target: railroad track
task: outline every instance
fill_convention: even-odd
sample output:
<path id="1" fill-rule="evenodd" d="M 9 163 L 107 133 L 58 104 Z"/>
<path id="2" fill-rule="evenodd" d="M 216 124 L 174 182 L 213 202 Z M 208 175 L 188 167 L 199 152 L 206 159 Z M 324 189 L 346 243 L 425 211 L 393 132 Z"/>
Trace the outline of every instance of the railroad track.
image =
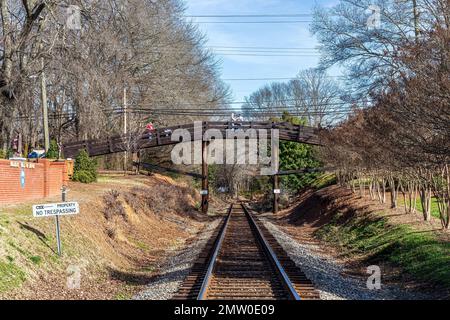
<path id="1" fill-rule="evenodd" d="M 194 265 L 190 275 L 185 280 L 174 299 L 203 300 L 300 300 L 319 299 L 319 295 L 311 282 L 289 257 L 271 234 L 248 210 L 243 204 L 235 204 L 230 207 L 227 216 L 203 250 L 199 258 Z"/>

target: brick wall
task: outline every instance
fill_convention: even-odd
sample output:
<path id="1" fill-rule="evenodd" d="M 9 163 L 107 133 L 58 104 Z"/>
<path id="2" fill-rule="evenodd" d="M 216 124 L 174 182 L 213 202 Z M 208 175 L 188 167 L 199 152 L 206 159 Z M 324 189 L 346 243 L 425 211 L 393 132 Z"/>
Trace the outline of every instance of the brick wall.
<path id="1" fill-rule="evenodd" d="M 54 162 L 45 159 L 41 159 L 36 162 L 27 162 L 24 169 L 25 173 L 25 185 L 22 189 L 20 177 L 21 173 L 20 162 L 8 160 L 0 160 L 0 204 L 12 204 L 28 200 L 41 199 L 61 194 L 61 187 L 67 183 L 72 172 L 73 165 L 72 161 Z"/>

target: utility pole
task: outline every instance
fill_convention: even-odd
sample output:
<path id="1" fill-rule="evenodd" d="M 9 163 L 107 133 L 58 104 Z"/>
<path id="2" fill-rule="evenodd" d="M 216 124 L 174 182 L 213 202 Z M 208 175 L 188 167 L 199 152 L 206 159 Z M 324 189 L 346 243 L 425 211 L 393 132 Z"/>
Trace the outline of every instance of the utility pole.
<path id="1" fill-rule="evenodd" d="M 43 119 L 44 140 L 44 144 L 45 152 L 47 153 L 49 149 L 50 145 L 49 129 L 48 118 L 48 107 L 47 94 L 46 85 L 45 64 L 45 60 L 43 55 L 41 58 L 41 99 Z M 42 54 L 44 50 L 44 40 L 41 40 L 39 44 L 39 49 Z M 40 27 L 40 29 L 43 29 L 45 24 L 45 20 L 42 20 Z"/>
<path id="2" fill-rule="evenodd" d="M 41 76 L 41 99 L 43 118 L 44 140 L 44 145 L 46 154 L 47 153 L 49 149 L 50 145 L 49 130 L 48 117 L 48 104 L 47 99 L 46 82 L 46 78 L 44 70 L 45 62 L 44 63 L 44 58 L 41 58 L 41 65 L 42 69 Z"/>
<path id="3" fill-rule="evenodd" d="M 206 214 L 208 213 L 209 205 L 209 184 L 208 177 L 209 179 L 208 166 L 208 148 L 209 142 L 207 141 L 202 141 L 202 189 L 201 193 L 202 199 L 201 207 L 202 209 L 202 213 Z"/>
<path id="4" fill-rule="evenodd" d="M 127 148 L 128 146 L 128 139 L 126 136 L 128 132 L 127 129 L 127 120 L 128 122 L 127 115 L 127 89 L 125 88 L 124 87 L 123 94 L 123 133 L 127 143 Z M 127 172 L 128 158 L 128 150 L 126 150 L 124 154 L 124 161 L 123 165 L 125 174 Z"/>
<path id="5" fill-rule="evenodd" d="M 417 0 L 412 0 L 413 4 L 414 23 L 415 35 L 415 39 L 417 43 L 418 41 L 420 32 L 419 27 L 419 15 L 417 5 Z"/>
<path id="6" fill-rule="evenodd" d="M 273 177 L 273 213 L 276 214 L 279 212 L 279 190 L 279 177 L 276 173 Z"/>

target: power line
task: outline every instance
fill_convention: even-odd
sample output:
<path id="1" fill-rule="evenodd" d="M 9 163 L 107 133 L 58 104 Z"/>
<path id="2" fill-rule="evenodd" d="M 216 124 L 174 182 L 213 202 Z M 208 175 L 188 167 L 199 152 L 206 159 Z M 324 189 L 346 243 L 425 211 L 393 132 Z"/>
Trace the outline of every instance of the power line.
<path id="1" fill-rule="evenodd" d="M 314 21 L 306 20 L 292 20 L 280 21 L 274 20 L 272 21 L 196 21 L 193 23 L 200 24 L 287 24 L 292 23 L 296 24 L 299 23 L 311 23 Z"/>
<path id="2" fill-rule="evenodd" d="M 256 109 L 249 111 L 243 113 L 250 117 L 259 117 L 282 116 L 286 111 L 295 116 L 309 116 L 320 115 L 325 116 L 329 115 L 333 116 L 350 114 L 354 109 L 331 110 L 317 111 L 308 111 L 310 112 L 295 110 L 286 107 L 283 111 L 277 111 L 260 109 Z M 132 109 L 127 111 L 127 114 L 149 115 L 156 116 L 181 116 L 204 117 L 229 117 L 230 113 L 230 110 L 204 111 L 203 112 L 195 111 L 157 110 L 146 110 Z M 48 117 L 52 120 L 60 120 L 63 118 L 71 118 L 77 116 L 76 112 Z M 122 110 L 117 110 L 115 111 L 111 110 L 106 112 L 113 116 L 122 116 L 125 112 Z M 36 116 L 31 116 L 29 117 L 23 116 L 13 118 L 16 120 L 25 120 L 36 119 Z"/>
<path id="3" fill-rule="evenodd" d="M 154 104 L 148 103 L 150 104 L 130 105 L 130 110 L 162 113 L 185 112 L 220 112 L 229 114 L 231 112 L 270 112 L 274 110 L 279 110 L 283 111 L 287 110 L 296 111 L 295 108 L 302 108 L 303 106 L 290 105 L 286 106 L 282 106 L 278 105 L 274 106 L 252 107 L 251 106 L 247 107 L 221 108 L 216 109 L 206 108 L 175 108 L 167 109 L 167 107 L 159 106 L 158 105 L 156 110 Z M 284 99 L 271 102 L 274 103 L 290 102 L 301 103 L 310 107 L 328 107 L 347 106 L 342 108 L 334 108 L 326 110 L 327 112 L 344 111 L 350 111 L 354 108 L 345 105 L 354 103 L 363 102 L 369 103 L 369 100 L 363 100 L 347 102 L 334 102 L 318 103 L 312 104 L 305 100 L 301 99 Z M 80 113 L 74 112 L 66 112 L 68 113 L 53 114 L 49 114 L 49 118 L 58 119 L 73 117 L 78 115 Z M 105 108 L 101 111 L 117 113 L 123 112 L 123 108 Z M 231 105 L 244 105 L 248 103 L 253 103 L 250 101 L 235 101 L 224 104 Z M 24 115 L 15 117 L 14 119 L 18 119 L 27 120 L 36 118 L 35 114 L 28 116 Z M 205 106 L 208 104 L 202 103 L 184 103 L 185 106 Z M 150 105 L 154 109 L 143 108 Z M 169 103 L 167 102 L 158 102 L 161 103 Z"/>
<path id="4" fill-rule="evenodd" d="M 289 106 L 277 106 L 273 107 L 253 108 L 248 107 L 239 109 L 201 109 L 197 108 L 185 109 L 158 109 L 152 108 L 132 107 L 128 109 L 131 111 L 135 111 L 157 113 L 176 113 L 174 112 L 183 113 L 225 113 L 229 114 L 231 112 L 283 112 L 288 110 L 293 111 L 298 111 L 302 110 L 305 112 L 309 112 L 303 110 L 303 107 Z M 339 108 L 332 108 L 319 111 L 322 112 L 333 112 L 350 111 L 354 109 L 349 106 Z M 120 113 L 124 113 L 124 109 L 104 109 L 101 111 L 107 112 Z M 308 105 L 308 107 L 325 107 L 329 105 L 324 104 L 322 105 Z"/>
<path id="5" fill-rule="evenodd" d="M 249 53 L 277 53 L 292 54 L 296 53 L 297 54 L 309 54 L 314 53 L 317 51 L 305 50 L 299 50 L 295 51 L 291 50 L 258 50 L 238 49 L 212 49 L 213 52 L 223 52 L 228 53 L 226 52 L 235 53 L 242 53 L 240 52 Z"/>
<path id="6" fill-rule="evenodd" d="M 133 109 L 126 112 L 129 113 L 150 114 L 159 115 L 175 115 L 173 114 L 182 115 L 212 115 L 210 116 L 219 115 L 225 115 L 230 116 L 231 112 L 226 110 L 208 111 L 178 111 L 174 110 L 168 111 L 157 110 L 141 109 Z M 321 113 L 325 114 L 346 113 L 353 111 L 353 109 L 331 110 L 308 111 L 287 108 L 283 109 L 273 110 L 268 109 L 252 110 L 240 111 L 240 113 L 247 114 L 262 114 L 273 113 L 284 114 L 285 112 L 297 114 L 308 114 Z M 124 114 L 125 112 L 121 110 L 111 111 L 104 113 L 117 114 Z"/>
<path id="7" fill-rule="evenodd" d="M 180 116 L 203 117 L 229 117 L 231 113 L 222 113 L 218 112 L 214 113 L 193 113 L 181 112 L 159 113 L 155 112 L 133 111 L 128 112 L 132 114 L 155 116 L 162 116 L 166 117 L 173 116 Z M 289 114 L 296 116 L 311 116 L 318 115 L 327 116 L 346 115 L 351 113 L 351 111 L 346 111 L 324 112 L 302 112 L 290 111 Z M 246 116 L 251 117 L 261 117 L 280 116 L 284 115 L 284 112 L 258 112 L 246 113 Z M 121 115 L 124 113 L 116 113 L 113 115 Z"/>
<path id="8" fill-rule="evenodd" d="M 293 80 L 296 78 L 231 78 L 229 79 L 221 79 L 224 81 L 264 81 L 287 80 Z"/>
<path id="9" fill-rule="evenodd" d="M 259 103 L 266 104 L 270 103 L 277 104 L 291 102 L 297 103 L 301 103 L 305 104 L 309 106 L 338 106 L 342 105 L 358 103 L 371 102 L 370 100 L 355 100 L 348 102 L 332 102 L 312 103 L 308 100 L 302 99 L 278 99 L 280 100 L 268 101 L 263 101 Z M 131 107 L 136 107 L 149 106 L 153 108 L 167 108 L 167 106 L 161 106 L 155 105 L 155 103 L 160 103 L 173 105 L 172 103 L 164 101 L 156 101 L 153 103 L 142 103 L 138 105 L 131 105 Z M 256 104 L 259 102 L 245 101 L 234 101 L 232 102 L 224 102 L 223 105 L 235 105 Z M 208 103 L 177 103 L 176 106 L 208 106 Z M 206 109 L 199 108 L 195 108 L 195 110 L 211 110 L 211 108 L 204 108 Z M 246 107 L 244 108 L 238 108 L 241 110 L 246 108 L 249 109 L 254 109 L 254 107 Z M 233 108 L 227 108 L 226 110 L 233 111 Z M 169 110 L 178 110 L 173 108 Z M 283 108 L 286 106 L 278 106 Z M 179 109 L 182 110 L 188 110 L 186 109 Z M 215 102 L 209 102 L 212 103 L 217 103 Z"/>
<path id="10" fill-rule="evenodd" d="M 217 53 L 218 55 L 227 56 L 257 56 L 276 57 L 318 57 L 321 55 L 317 54 L 258 54 L 248 53 L 250 54 L 242 53 Z"/>
<path id="11" fill-rule="evenodd" d="M 156 109 L 153 104 L 130 105 L 129 112 L 132 113 L 145 113 L 159 115 L 195 115 L 216 116 L 221 115 L 225 116 L 230 114 L 230 112 L 237 112 L 258 114 L 277 113 L 281 114 L 286 111 L 311 115 L 315 113 L 331 114 L 340 113 L 348 113 L 354 110 L 349 104 L 361 102 L 368 103 L 372 101 L 365 100 L 346 102 L 331 102 L 311 104 L 307 101 L 299 99 L 287 99 L 283 100 L 274 101 L 274 103 L 289 102 L 303 103 L 309 107 L 334 107 L 320 111 L 308 111 L 300 110 L 304 107 L 300 105 L 294 105 L 282 106 L 278 105 L 274 106 L 252 107 L 251 106 L 238 108 L 220 108 L 216 109 L 206 108 L 176 108 L 168 109 L 165 107 L 161 106 Z M 55 119 L 70 118 L 78 115 L 80 113 L 74 112 L 66 112 L 68 113 L 50 114 L 48 118 Z M 101 111 L 108 113 L 119 115 L 124 113 L 123 108 L 105 108 Z M 25 120 L 36 119 L 35 115 L 26 116 L 25 115 L 16 117 L 13 119 Z M 245 104 L 248 102 L 242 101 L 234 101 L 226 104 Z M 206 105 L 199 103 L 185 104 L 187 106 L 193 106 Z M 152 106 L 152 109 L 142 107 L 144 106 Z M 342 106 L 342 108 L 337 108 L 338 106 Z"/>
<path id="12" fill-rule="evenodd" d="M 361 99 L 349 101 L 331 102 L 327 102 L 311 103 L 311 101 L 307 99 L 297 99 L 294 98 L 290 99 L 275 99 L 272 101 L 263 101 L 260 103 L 284 103 L 291 102 L 307 104 L 310 106 L 326 106 L 341 105 L 359 103 L 365 103 L 372 102 L 372 100 L 366 99 Z M 213 103 L 216 104 L 220 102 L 216 101 L 212 101 L 200 103 L 189 103 L 185 102 L 181 103 L 176 103 L 165 101 L 155 101 L 147 103 L 141 103 L 137 105 L 130 105 L 133 107 L 150 106 L 154 108 L 156 107 L 167 108 L 167 106 L 157 105 L 158 103 L 163 104 L 182 106 L 209 106 Z M 247 101 L 235 101 L 223 102 L 222 105 L 234 105 L 255 104 L 258 102 L 253 102 L 251 100 Z M 204 109 L 196 108 L 196 110 L 211 110 L 211 108 Z M 227 108 L 227 110 L 233 110 L 233 108 Z M 249 108 L 254 108 L 252 107 L 246 107 Z"/>
<path id="13" fill-rule="evenodd" d="M 204 15 L 184 15 L 184 17 L 189 18 L 264 18 L 268 17 L 275 18 L 279 18 L 284 17 L 282 18 L 291 17 L 311 17 L 314 15 L 311 13 L 298 13 L 294 14 L 232 14 L 214 15 L 210 14 Z"/>
<path id="14" fill-rule="evenodd" d="M 280 50 L 318 50 L 318 48 L 312 47 L 303 47 L 305 48 L 299 47 L 269 47 L 259 46 L 261 47 L 255 46 L 216 46 L 212 45 L 206 47 L 213 48 L 233 49 L 253 49 Z"/>
<path id="15" fill-rule="evenodd" d="M 298 80 L 300 79 L 293 77 L 295 78 L 231 78 L 221 79 L 224 81 L 264 81 L 289 80 Z M 326 77 L 333 78 L 344 78 L 346 77 L 340 76 L 328 76 Z"/>
<path id="16" fill-rule="evenodd" d="M 227 110 L 231 111 L 236 110 L 241 110 L 248 109 L 253 110 L 256 108 L 277 108 L 296 107 L 300 107 L 306 105 L 310 107 L 329 106 L 344 106 L 350 104 L 346 102 L 332 102 L 314 103 L 302 101 L 293 102 L 289 104 L 282 105 L 283 102 L 274 101 L 275 102 L 266 102 L 254 103 L 256 102 L 243 103 L 241 107 L 236 107 L 216 108 L 219 110 Z M 212 111 L 216 109 L 211 109 L 211 107 L 205 108 L 178 108 L 184 106 L 182 105 L 171 106 L 173 108 L 167 108 L 168 106 L 157 105 L 151 104 L 141 104 L 139 105 L 130 106 L 133 108 L 141 108 L 144 106 L 149 106 L 153 109 L 158 110 L 199 110 Z M 105 110 L 116 110 L 122 108 L 106 108 Z M 187 107 L 190 105 L 184 105 Z M 189 106 L 194 106 L 193 104 Z M 163 108 L 165 109 L 158 109 Z M 201 106 L 201 104 L 198 105 Z"/>

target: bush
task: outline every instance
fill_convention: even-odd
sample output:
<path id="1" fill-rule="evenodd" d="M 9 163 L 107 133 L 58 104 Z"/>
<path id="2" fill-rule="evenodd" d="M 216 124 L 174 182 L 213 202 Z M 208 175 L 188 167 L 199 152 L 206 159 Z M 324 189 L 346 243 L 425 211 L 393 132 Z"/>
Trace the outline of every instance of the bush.
<path id="1" fill-rule="evenodd" d="M 127 222 L 127 218 L 125 210 L 119 198 L 120 194 L 117 190 L 112 190 L 108 192 L 103 196 L 104 203 L 105 205 L 103 213 L 106 219 L 108 220 L 112 220 L 114 216 L 119 216 L 123 218 Z"/>
<path id="2" fill-rule="evenodd" d="M 10 149 L 9 149 L 5 152 L 4 150 L 0 149 L 0 159 L 8 159 L 12 157 L 13 155 L 13 151 Z"/>
<path id="3" fill-rule="evenodd" d="M 84 170 L 80 171 L 74 172 L 72 179 L 74 181 L 75 181 L 88 184 L 96 181 L 96 177 L 91 174 L 93 173 L 86 171 L 82 171 Z"/>
<path id="4" fill-rule="evenodd" d="M 58 159 L 59 157 L 59 148 L 56 140 L 52 139 L 54 140 L 51 140 L 48 152 L 47 151 L 46 158 L 49 159 Z"/>
<path id="5" fill-rule="evenodd" d="M 72 180 L 83 183 L 91 183 L 97 181 L 97 164 L 95 160 L 90 158 L 87 152 L 84 150 L 79 153 L 75 159 L 74 170 Z"/>
<path id="6" fill-rule="evenodd" d="M 193 209 L 190 203 L 190 197 L 192 197 L 191 189 L 184 187 L 180 187 L 167 184 L 158 184 L 153 186 L 151 192 L 147 189 L 136 187 L 124 195 L 125 200 L 130 207 L 138 214 L 151 212 L 157 215 L 165 213 L 174 213 L 182 215 L 189 214 L 189 209 Z"/>

